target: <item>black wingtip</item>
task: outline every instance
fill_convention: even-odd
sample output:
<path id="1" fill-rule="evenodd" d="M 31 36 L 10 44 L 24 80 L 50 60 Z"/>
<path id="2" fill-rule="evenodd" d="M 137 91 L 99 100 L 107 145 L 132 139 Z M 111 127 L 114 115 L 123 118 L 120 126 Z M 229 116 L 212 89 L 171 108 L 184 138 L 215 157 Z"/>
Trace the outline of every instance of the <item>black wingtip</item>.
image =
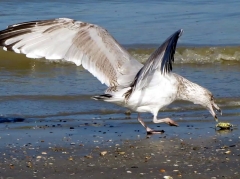
<path id="1" fill-rule="evenodd" d="M 91 97 L 92 99 L 97 100 L 103 100 L 111 98 L 113 96 L 110 94 L 102 94 L 104 95 L 95 96 Z"/>
<path id="2" fill-rule="evenodd" d="M 183 29 L 179 29 L 178 31 L 179 33 L 179 38 L 183 33 L 184 32 Z"/>
<path id="3" fill-rule="evenodd" d="M 165 45 L 165 51 L 161 66 L 161 73 L 164 74 L 169 72 L 172 71 L 172 64 L 174 61 L 174 56 L 177 44 L 177 42 L 179 38 L 183 33 L 183 29 L 179 29 L 179 30 L 172 34 L 163 44 L 164 47 Z"/>
<path id="4" fill-rule="evenodd" d="M 178 39 L 182 36 L 183 32 L 184 32 L 183 29 L 180 29 L 178 30 L 169 37 L 165 42 L 169 42 L 170 46 L 171 44 L 172 43 L 177 43 Z M 176 44 L 172 44 L 175 45 L 176 47 Z"/>

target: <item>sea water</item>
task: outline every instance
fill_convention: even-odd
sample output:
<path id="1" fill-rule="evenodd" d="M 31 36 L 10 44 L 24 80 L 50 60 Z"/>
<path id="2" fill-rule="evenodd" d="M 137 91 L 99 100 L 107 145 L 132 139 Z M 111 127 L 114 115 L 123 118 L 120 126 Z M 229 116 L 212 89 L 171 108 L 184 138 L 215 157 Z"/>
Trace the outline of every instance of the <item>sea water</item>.
<path id="1" fill-rule="evenodd" d="M 216 101 L 223 110 L 223 120 L 238 119 L 240 114 L 240 92 L 239 88 L 240 68 L 240 26 L 239 22 L 240 12 L 240 1 L 159 1 L 155 0 L 147 1 L 102 1 L 98 0 L 84 1 L 37 1 L 9 0 L 0 2 L 0 26 L 1 30 L 12 24 L 27 21 L 49 19 L 61 17 L 67 17 L 86 22 L 97 24 L 107 29 L 112 36 L 143 64 L 152 52 L 169 36 L 178 29 L 183 28 L 184 32 L 179 41 L 173 66 L 173 71 L 209 89 L 215 97 Z M 29 59 L 22 55 L 0 50 L 0 113 L 2 122 L 10 121 L 17 118 L 21 118 L 27 121 L 48 120 L 89 120 L 100 118 L 115 121 L 136 122 L 136 113 L 132 114 L 130 119 L 125 116 L 126 109 L 112 104 L 92 100 L 91 96 L 103 93 L 107 86 L 102 84 L 87 71 L 70 63 L 62 62 L 53 62 L 42 59 L 38 60 Z M 186 120 L 213 120 L 208 111 L 200 106 L 185 102 L 176 102 L 159 112 L 159 117 L 172 117 L 175 121 Z M 150 114 L 144 114 L 145 121 L 150 121 L 152 117 Z"/>

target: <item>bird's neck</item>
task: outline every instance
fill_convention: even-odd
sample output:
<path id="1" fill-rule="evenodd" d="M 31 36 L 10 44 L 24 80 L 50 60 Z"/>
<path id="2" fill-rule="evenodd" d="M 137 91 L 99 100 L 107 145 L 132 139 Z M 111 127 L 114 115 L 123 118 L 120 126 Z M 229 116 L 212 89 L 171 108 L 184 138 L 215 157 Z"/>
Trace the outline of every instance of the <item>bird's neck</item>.
<path id="1" fill-rule="evenodd" d="M 178 100 L 184 100 L 193 102 L 195 104 L 201 104 L 200 100 L 201 96 L 205 93 L 206 89 L 202 87 L 197 84 L 190 81 L 186 79 L 181 76 L 177 75 L 176 77 L 178 78 L 179 83 L 177 97 Z"/>

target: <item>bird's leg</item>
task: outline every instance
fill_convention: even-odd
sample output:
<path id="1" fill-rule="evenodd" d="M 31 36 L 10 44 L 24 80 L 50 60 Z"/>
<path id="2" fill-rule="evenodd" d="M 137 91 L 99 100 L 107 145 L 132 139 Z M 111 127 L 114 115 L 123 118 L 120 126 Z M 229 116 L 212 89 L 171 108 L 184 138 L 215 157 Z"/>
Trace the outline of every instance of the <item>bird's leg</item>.
<path id="1" fill-rule="evenodd" d="M 169 118 L 157 119 L 156 115 L 155 117 L 154 115 L 153 122 L 156 123 L 164 123 L 162 122 L 166 123 L 171 126 L 178 126 L 178 124 L 176 122 Z"/>
<path id="2" fill-rule="evenodd" d="M 148 127 L 145 122 L 144 122 L 140 116 L 139 112 L 138 115 L 138 120 L 146 130 L 147 132 L 147 134 L 161 134 L 165 132 L 162 130 L 154 130 Z"/>

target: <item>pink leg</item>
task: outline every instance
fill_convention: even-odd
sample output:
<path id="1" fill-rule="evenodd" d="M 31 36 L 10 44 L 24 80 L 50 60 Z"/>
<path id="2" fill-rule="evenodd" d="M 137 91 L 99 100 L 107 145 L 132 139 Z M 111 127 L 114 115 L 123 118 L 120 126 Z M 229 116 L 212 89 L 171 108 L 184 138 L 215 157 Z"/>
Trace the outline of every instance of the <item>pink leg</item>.
<path id="1" fill-rule="evenodd" d="M 164 123 L 162 122 L 166 123 L 171 126 L 178 126 L 178 124 L 176 122 L 169 118 L 157 119 L 154 115 L 153 122 L 156 123 Z"/>
<path id="2" fill-rule="evenodd" d="M 144 126 L 147 132 L 147 134 L 161 134 L 165 132 L 162 130 L 154 130 L 148 127 L 146 124 L 142 119 L 141 117 L 140 119 L 140 115 L 138 112 L 138 121 L 142 124 L 143 128 Z"/>

